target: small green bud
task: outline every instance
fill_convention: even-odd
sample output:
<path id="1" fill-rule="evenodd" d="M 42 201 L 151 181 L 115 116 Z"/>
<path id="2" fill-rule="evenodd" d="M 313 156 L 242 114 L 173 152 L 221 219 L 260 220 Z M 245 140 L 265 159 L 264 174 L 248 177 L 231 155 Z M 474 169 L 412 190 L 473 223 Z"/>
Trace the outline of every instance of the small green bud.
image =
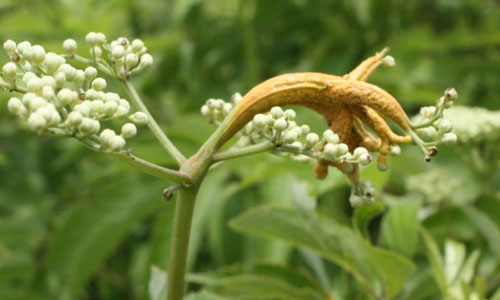
<path id="1" fill-rule="evenodd" d="M 65 51 L 70 54 L 74 54 L 77 48 L 77 44 L 75 40 L 71 39 L 66 39 L 63 43 L 63 47 L 64 51 Z"/>
<path id="2" fill-rule="evenodd" d="M 378 170 L 382 171 L 383 172 L 388 170 L 389 166 L 387 162 L 377 162 L 377 166 Z"/>
<path id="3" fill-rule="evenodd" d="M 129 116 L 129 119 L 135 123 L 135 124 L 139 125 L 143 125 L 147 124 L 148 120 L 148 118 L 146 114 L 142 112 L 135 112 L 135 113 Z"/>
<path id="4" fill-rule="evenodd" d="M 17 68 L 16 64 L 12 62 L 9 62 L 5 64 L 2 69 L 6 79 L 11 79 L 15 78 L 17 70 Z"/>
<path id="5" fill-rule="evenodd" d="M 136 126 L 132 123 L 127 123 L 123 125 L 121 129 L 121 135 L 124 139 L 128 139 L 133 137 L 136 135 L 137 131 L 137 130 Z"/>

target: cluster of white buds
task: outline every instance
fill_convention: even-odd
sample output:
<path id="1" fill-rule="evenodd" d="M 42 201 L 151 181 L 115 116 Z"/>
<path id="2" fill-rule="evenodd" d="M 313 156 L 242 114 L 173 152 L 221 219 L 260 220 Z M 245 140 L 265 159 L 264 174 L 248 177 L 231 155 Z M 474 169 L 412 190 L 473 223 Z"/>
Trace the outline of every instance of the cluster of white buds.
<path id="1" fill-rule="evenodd" d="M 93 67 L 88 67 L 84 70 L 78 69 L 68 64 L 63 56 L 51 52 L 47 53 L 43 47 L 38 45 L 33 46 L 27 41 L 17 44 L 13 41 L 9 40 L 2 45 L 12 61 L 5 64 L 2 69 L 1 88 L 22 93 L 20 97 L 12 97 L 8 102 L 9 111 L 25 121 L 30 129 L 40 134 L 47 133 L 60 136 L 73 136 L 98 149 L 108 151 L 119 151 L 125 147 L 125 139 L 133 137 L 136 133 L 136 126 L 132 123 L 124 124 L 119 135 L 109 128 L 103 129 L 102 122 L 112 120 L 124 120 L 128 119 L 137 124 L 147 124 L 147 116 L 141 112 L 131 113 L 130 103 L 115 93 L 105 91 L 107 84 L 105 79 L 97 77 L 98 71 Z M 76 49 L 76 41 L 67 39 L 63 44 L 65 51 L 73 53 Z M 105 35 L 97 34 L 94 41 L 95 47 L 105 45 Z"/>
<path id="2" fill-rule="evenodd" d="M 453 133 L 457 135 L 460 143 L 467 144 L 478 144 L 482 142 L 497 141 L 500 137 L 500 111 L 490 111 L 486 109 L 477 107 L 470 107 L 458 106 L 450 109 L 446 112 L 446 116 L 454 125 Z"/>
<path id="3" fill-rule="evenodd" d="M 456 134 L 452 132 L 453 128 L 453 123 L 448 119 L 444 119 L 444 111 L 452 107 L 454 101 L 458 96 L 457 91 L 453 88 L 449 88 L 445 90 L 443 97 L 438 99 L 435 106 L 431 106 L 421 107 L 420 114 L 416 117 L 417 125 L 413 125 L 413 126 L 420 137 L 422 137 L 427 145 L 443 143 L 451 146 L 457 142 L 457 138 Z"/>
<path id="4" fill-rule="evenodd" d="M 227 102 L 222 99 L 217 99 L 209 98 L 201 108 L 201 113 L 210 123 L 219 124 L 229 113 L 232 109 L 242 98 L 241 93 L 236 93 L 232 95 L 230 102 Z"/>
<path id="5" fill-rule="evenodd" d="M 455 190 L 463 184 L 461 180 L 456 178 L 452 178 L 446 173 L 437 169 L 421 174 L 413 175 L 406 180 L 406 188 L 410 191 L 418 192 L 424 195 L 428 203 L 437 204 L 449 200 Z"/>
<path id="6" fill-rule="evenodd" d="M 366 180 L 362 180 L 352 186 L 349 200 L 352 207 L 356 208 L 366 204 L 373 204 L 375 199 L 376 189 L 372 186 L 370 181 Z"/>

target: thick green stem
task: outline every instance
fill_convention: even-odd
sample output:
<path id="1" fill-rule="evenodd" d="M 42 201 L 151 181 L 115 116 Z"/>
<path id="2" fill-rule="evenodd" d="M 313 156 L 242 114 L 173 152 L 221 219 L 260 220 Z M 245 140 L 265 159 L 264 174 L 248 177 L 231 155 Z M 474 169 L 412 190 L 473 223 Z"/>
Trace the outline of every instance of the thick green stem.
<path id="1" fill-rule="evenodd" d="M 148 118 L 148 122 L 147 124 L 150 129 L 162 145 L 172 156 L 175 160 L 179 166 L 187 160 L 183 155 L 173 144 L 168 138 L 150 113 L 146 106 L 142 101 L 137 92 L 133 86 L 130 82 L 126 80 L 121 80 L 124 86 L 132 101 L 139 111 L 145 113 Z"/>
<path id="2" fill-rule="evenodd" d="M 167 288 L 167 300 L 183 300 L 186 267 L 188 248 L 192 218 L 196 197 L 198 190 L 198 186 L 191 186 L 189 187 L 185 187 L 180 190 L 177 196 L 171 245 L 171 250 L 169 262 Z"/>

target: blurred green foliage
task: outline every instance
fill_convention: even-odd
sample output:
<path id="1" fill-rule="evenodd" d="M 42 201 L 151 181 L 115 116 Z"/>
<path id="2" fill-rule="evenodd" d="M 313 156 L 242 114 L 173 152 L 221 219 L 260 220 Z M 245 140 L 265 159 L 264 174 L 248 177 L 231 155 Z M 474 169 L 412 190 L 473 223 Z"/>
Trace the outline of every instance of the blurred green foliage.
<path id="1" fill-rule="evenodd" d="M 417 150 L 407 146 L 400 157 L 391 159 L 391 168 L 384 174 L 371 165 L 362 172 L 382 192 L 376 204 L 353 211 L 348 204 L 349 187 L 345 178 L 333 170 L 325 181 L 314 180 L 310 167 L 268 155 L 238 159 L 222 165 L 205 180 L 196 208 L 188 263 L 191 299 L 360 299 L 371 299 L 372 295 L 386 295 L 388 299 L 440 299 L 475 292 L 480 299 L 500 299 L 500 177 L 498 162 L 487 157 L 488 173 L 477 169 L 466 158 L 485 145 L 462 146 L 458 149 L 443 148 L 432 164 L 425 164 Z M 110 39 L 120 36 L 141 37 L 155 58 L 153 69 L 133 82 L 170 137 L 186 155 L 192 154 L 214 129 L 205 123 L 197 111 L 208 97 L 226 98 L 236 91 L 243 92 L 270 76 L 293 71 L 315 71 L 344 75 L 364 58 L 389 45 L 397 63 L 396 68 L 377 70 L 370 81 L 386 89 L 398 99 L 409 114 L 417 113 L 420 106 L 432 104 L 447 86 L 455 86 L 460 93 L 458 104 L 500 110 L 500 4 L 496 1 L 464 0 L 352 0 L 325 1 L 177 0 L 123 1 L 69 0 L 0 0 L 0 38 L 44 44 L 48 50 L 61 51 L 62 40 L 73 37 L 83 46 L 86 32 L 103 31 Z M 1 93 L 0 105 L 0 299 L 149 299 L 151 265 L 159 266 L 154 275 L 167 268 L 174 202 L 163 202 L 160 191 L 169 184 L 136 172 L 126 166 L 85 149 L 75 141 L 39 137 L 27 131 L 6 111 L 7 93 Z M 173 163 L 143 128 L 132 147 L 137 154 L 172 168 Z M 299 117 L 316 128 L 326 127 L 315 113 L 300 110 Z M 499 140 L 485 146 L 499 150 Z M 451 182 L 457 187 L 438 193 Z"/>

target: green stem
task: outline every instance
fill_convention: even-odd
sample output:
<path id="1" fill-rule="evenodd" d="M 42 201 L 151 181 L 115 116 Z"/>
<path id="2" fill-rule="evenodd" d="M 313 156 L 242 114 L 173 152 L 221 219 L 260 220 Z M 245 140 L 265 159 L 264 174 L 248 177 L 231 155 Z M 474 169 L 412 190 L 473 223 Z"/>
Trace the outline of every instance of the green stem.
<path id="1" fill-rule="evenodd" d="M 187 160 L 183 155 L 174 145 L 168 138 L 162 130 L 149 111 L 146 106 L 142 101 L 136 90 L 130 82 L 126 80 L 121 80 L 122 83 L 129 96 L 130 96 L 132 101 L 138 110 L 146 114 L 148 121 L 147 125 L 162 145 L 175 160 L 179 166 Z"/>
<path id="2" fill-rule="evenodd" d="M 187 257 L 190 232 L 195 201 L 198 190 L 198 186 L 191 186 L 180 189 L 177 197 L 174 220 L 169 263 L 167 285 L 167 300 L 183 300 Z"/>
<path id="3" fill-rule="evenodd" d="M 213 154 L 212 158 L 214 162 L 235 158 L 248 155 L 255 154 L 271 150 L 277 147 L 268 141 L 261 143 L 237 149 L 232 149 L 225 151 L 221 152 L 217 152 Z"/>

